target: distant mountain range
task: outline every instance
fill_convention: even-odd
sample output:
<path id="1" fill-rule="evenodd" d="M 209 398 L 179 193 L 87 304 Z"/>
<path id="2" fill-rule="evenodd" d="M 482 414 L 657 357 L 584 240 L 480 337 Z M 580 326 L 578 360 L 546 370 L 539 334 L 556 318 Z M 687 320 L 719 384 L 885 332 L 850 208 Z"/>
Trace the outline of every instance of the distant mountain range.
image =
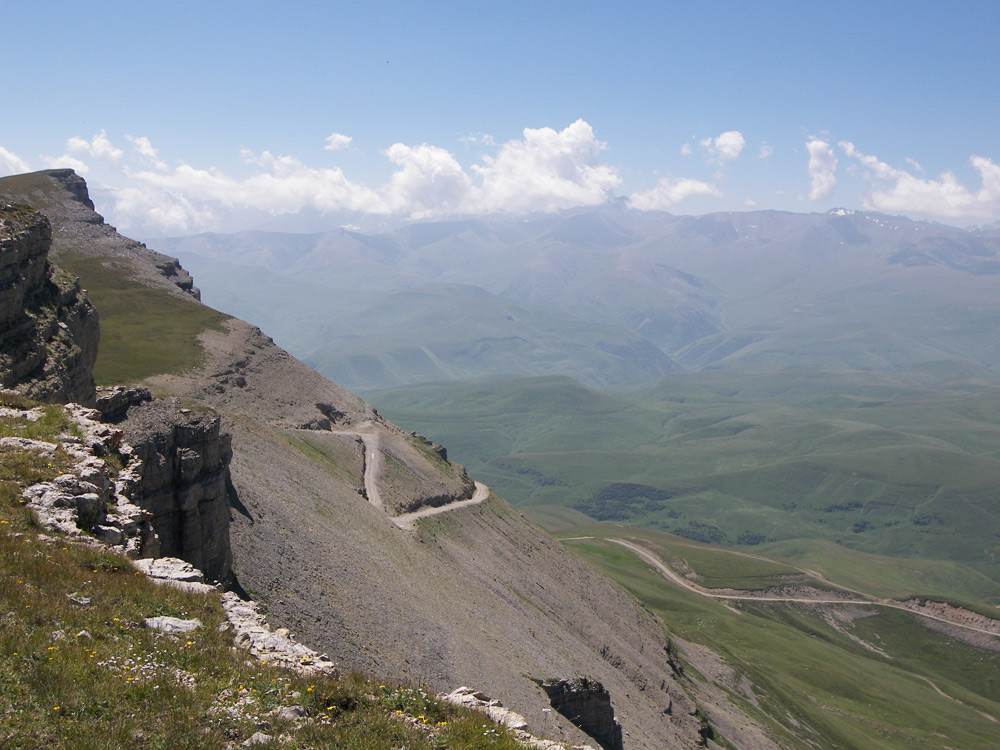
<path id="1" fill-rule="evenodd" d="M 839 208 L 822 215 L 763 211 L 684 217 L 612 207 L 515 222 L 495 219 L 416 224 L 389 233 L 366 235 L 344 229 L 320 234 L 264 233 L 210 234 L 150 241 L 152 247 L 178 256 L 210 292 L 209 304 L 258 324 L 299 357 L 345 386 L 367 390 L 433 380 L 564 374 L 596 387 L 650 380 L 679 369 L 805 365 L 890 371 L 919 362 L 949 360 L 995 366 L 1000 358 L 1000 233 L 993 226 L 970 230 Z"/>

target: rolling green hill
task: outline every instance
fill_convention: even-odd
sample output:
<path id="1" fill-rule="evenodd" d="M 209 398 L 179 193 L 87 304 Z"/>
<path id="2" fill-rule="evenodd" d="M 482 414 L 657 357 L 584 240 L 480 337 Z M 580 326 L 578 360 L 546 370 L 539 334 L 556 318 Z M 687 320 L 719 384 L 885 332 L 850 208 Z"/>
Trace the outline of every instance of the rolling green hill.
<path id="1" fill-rule="evenodd" d="M 562 378 L 463 384 L 441 383 L 367 394 L 369 400 L 398 423 L 450 446 L 451 454 L 475 475 L 521 506 L 569 505 L 595 519 L 665 530 L 700 541 L 744 546 L 809 537 L 872 553 L 958 561 L 1000 579 L 1000 507 L 995 490 L 1000 484 L 1000 381 L 986 368 L 938 363 L 891 374 L 845 372 L 804 368 L 752 373 L 725 371 L 670 375 L 653 385 L 609 395 Z"/>

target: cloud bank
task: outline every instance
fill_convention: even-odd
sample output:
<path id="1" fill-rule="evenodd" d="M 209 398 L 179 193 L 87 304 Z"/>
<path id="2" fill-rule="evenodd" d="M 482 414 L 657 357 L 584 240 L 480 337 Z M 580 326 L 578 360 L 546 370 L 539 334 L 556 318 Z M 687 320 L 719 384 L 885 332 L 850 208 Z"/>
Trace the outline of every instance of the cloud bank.
<path id="1" fill-rule="evenodd" d="M 874 187 L 862 196 L 863 206 L 867 209 L 893 213 L 905 213 L 946 218 L 990 218 L 1000 212 L 1000 165 L 987 158 L 974 155 L 969 158 L 970 165 L 979 173 L 982 185 L 978 191 L 969 190 L 951 171 L 945 171 L 935 179 L 920 178 L 905 170 L 893 167 L 873 156 L 862 153 L 850 141 L 839 141 L 840 148 L 862 168 L 865 180 Z"/>
<path id="2" fill-rule="evenodd" d="M 580 119 L 561 130 L 524 128 L 522 137 L 497 146 L 486 137 L 479 144 L 494 150 L 466 170 L 449 150 L 429 144 L 409 145 L 397 142 L 380 153 L 396 167 L 387 182 L 376 189 L 349 179 L 340 168 L 316 168 L 293 157 L 242 150 L 243 162 L 253 169 L 249 176 L 236 176 L 212 167 L 203 168 L 182 162 L 168 167 L 147 137 L 126 136 L 138 166 L 122 165 L 126 152 L 112 144 L 103 130 L 89 140 L 74 135 L 67 143 L 67 155 L 41 159 L 47 167 L 70 167 L 85 175 L 89 166 L 74 155 L 80 154 L 119 168 L 116 174 L 125 184 L 113 187 L 115 220 L 123 227 L 140 225 L 151 231 L 174 232 L 199 231 L 212 228 L 227 209 L 250 209 L 277 215 L 311 209 L 321 212 L 352 212 L 420 219 L 469 214 L 549 212 L 577 206 L 598 205 L 609 200 L 622 183 L 615 168 L 598 162 L 599 154 L 606 148 L 588 123 Z M 8 172 L 27 171 L 27 164 L 11 152 L 2 151 L 0 165 Z M 325 139 L 324 150 L 337 151 L 350 147 L 352 137 L 334 132 Z"/>
<path id="3" fill-rule="evenodd" d="M 126 135 L 119 146 L 102 130 L 89 138 L 70 136 L 61 156 L 39 155 L 35 163 L 0 145 L 0 176 L 42 168 L 72 168 L 89 180 L 92 189 L 102 191 L 105 211 L 121 229 L 143 236 L 244 228 L 271 216 L 303 214 L 306 223 L 314 213 L 336 222 L 363 223 L 366 217 L 385 217 L 386 221 L 432 219 L 466 215 L 523 214 L 599 205 L 616 198 L 625 184 L 618 168 L 601 161 L 608 147 L 581 118 L 560 130 L 548 127 L 524 128 L 520 136 L 501 143 L 482 133 L 457 139 L 467 153 L 464 162 L 439 145 L 395 143 L 377 152 L 392 168 L 377 186 L 353 180 L 338 166 L 314 166 L 296 157 L 264 151 L 240 150 L 243 162 L 225 170 L 164 158 L 147 136 Z M 982 183 L 978 189 L 968 187 L 951 170 L 929 179 L 914 159 L 908 158 L 904 170 L 858 150 L 851 141 L 839 141 L 840 156 L 826 137 L 810 136 L 805 145 L 808 155 L 809 199 L 817 201 L 852 190 L 861 208 L 923 217 L 968 221 L 1000 218 L 1000 166 L 988 158 L 973 154 L 968 161 Z M 689 176 L 662 177 L 651 189 L 625 193 L 628 207 L 638 211 L 668 210 L 692 198 L 722 199 L 723 171 L 760 172 L 759 184 L 773 177 L 773 147 L 762 141 L 755 159 L 735 165 L 747 143 L 739 130 L 691 142 L 706 156 L 701 171 L 715 171 L 704 180 Z M 741 198 L 729 197 L 730 209 L 791 200 L 779 197 L 797 193 L 794 177 L 787 189 L 769 184 L 766 201 L 751 188 L 739 187 Z M 364 153 L 350 135 L 333 132 L 316 146 L 317 151 Z M 695 150 L 686 143 L 680 153 L 690 156 Z M 838 157 L 850 165 L 838 173 Z"/>
<path id="4" fill-rule="evenodd" d="M 709 184 L 698 180 L 687 178 L 673 179 L 665 178 L 660 180 L 652 190 L 639 193 L 633 193 L 628 200 L 629 207 L 639 210 L 665 210 L 688 198 L 699 195 L 706 195 L 720 198 L 723 194 L 715 187 Z"/>

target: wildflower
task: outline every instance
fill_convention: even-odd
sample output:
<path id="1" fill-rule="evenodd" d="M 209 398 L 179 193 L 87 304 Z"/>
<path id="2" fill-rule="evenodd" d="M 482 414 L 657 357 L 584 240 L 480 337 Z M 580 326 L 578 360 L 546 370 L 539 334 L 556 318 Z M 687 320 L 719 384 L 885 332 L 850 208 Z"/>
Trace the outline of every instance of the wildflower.
<path id="1" fill-rule="evenodd" d="M 52 708 L 56 711 L 60 710 L 61 707 L 60 706 L 56 706 Z"/>

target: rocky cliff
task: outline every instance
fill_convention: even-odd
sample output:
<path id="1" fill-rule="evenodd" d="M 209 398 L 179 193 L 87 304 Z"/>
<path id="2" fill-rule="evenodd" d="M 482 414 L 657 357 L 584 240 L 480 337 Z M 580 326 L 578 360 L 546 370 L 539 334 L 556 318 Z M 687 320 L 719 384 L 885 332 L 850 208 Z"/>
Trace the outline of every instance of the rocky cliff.
<path id="1" fill-rule="evenodd" d="M 600 682 L 583 678 L 543 682 L 542 687 L 549 699 L 553 708 L 596 740 L 604 750 L 623 750 L 622 728 L 616 721 L 609 693 Z"/>
<path id="2" fill-rule="evenodd" d="M 51 401 L 76 401 L 86 404 L 94 404 L 95 388 L 92 373 L 98 346 L 98 315 L 81 290 L 78 281 L 49 262 L 51 231 L 48 219 L 24 205 L 0 200 L 0 387 L 16 390 L 32 398 Z"/>
<path id="3" fill-rule="evenodd" d="M 139 485 L 133 501 L 148 514 L 150 523 L 158 538 L 157 556 L 178 557 L 192 564 L 212 580 L 225 580 L 231 571 L 232 557 L 229 536 L 229 503 L 231 440 L 229 435 L 221 431 L 219 417 L 209 413 L 196 413 L 168 400 L 149 400 L 129 407 L 119 425 L 132 449 L 133 458 L 139 461 Z"/>

